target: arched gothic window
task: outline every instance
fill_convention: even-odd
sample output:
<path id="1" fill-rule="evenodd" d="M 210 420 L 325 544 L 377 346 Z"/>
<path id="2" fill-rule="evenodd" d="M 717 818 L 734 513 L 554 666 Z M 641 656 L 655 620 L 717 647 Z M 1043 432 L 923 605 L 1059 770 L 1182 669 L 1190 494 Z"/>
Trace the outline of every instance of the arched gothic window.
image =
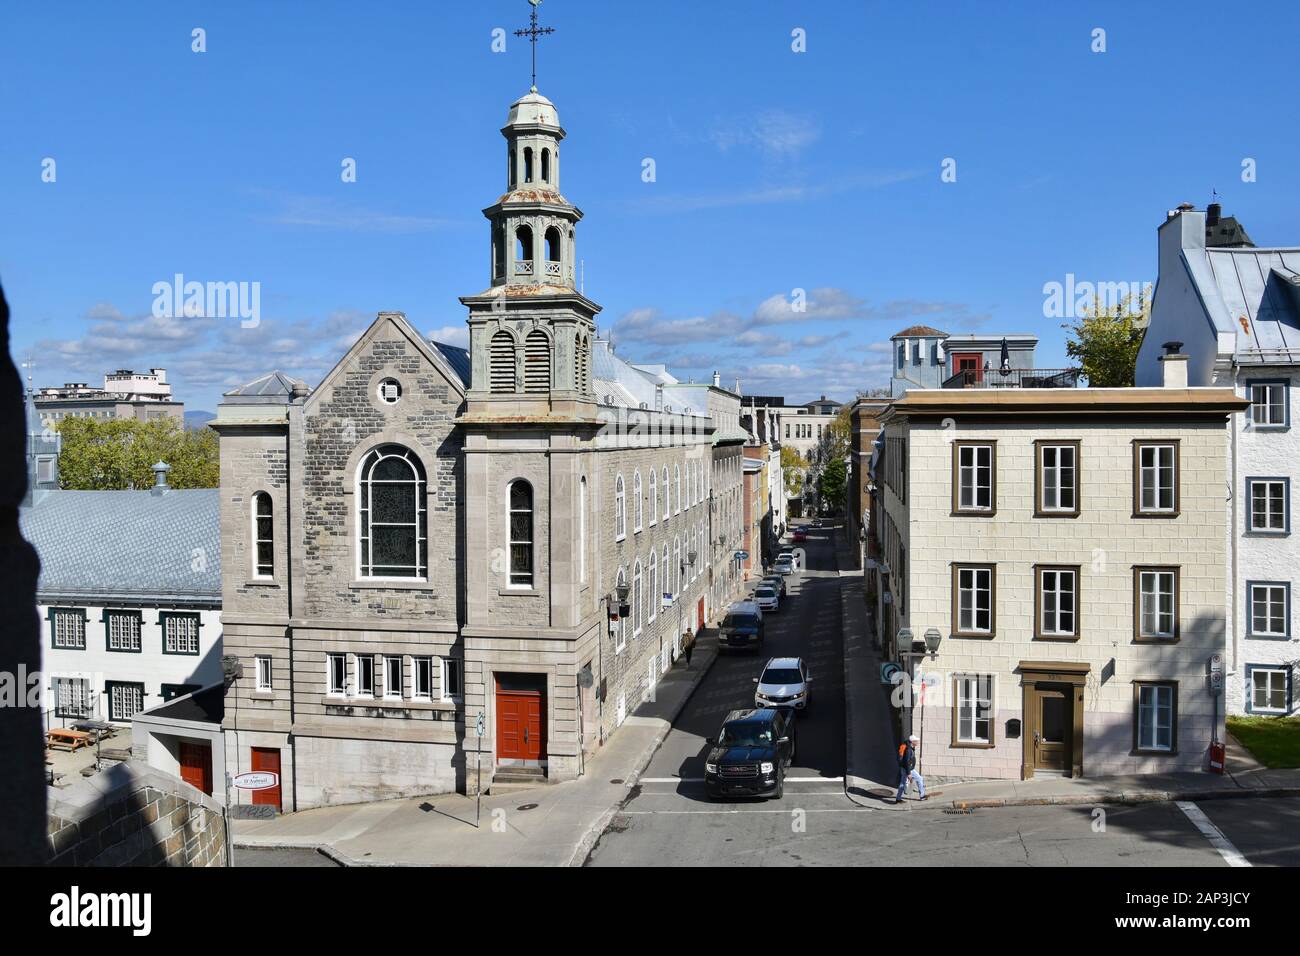
<path id="1" fill-rule="evenodd" d="M 626 534 L 626 515 L 625 486 L 623 477 L 619 474 L 616 479 L 615 490 L 615 524 L 616 540 L 622 540 Z"/>
<path id="2" fill-rule="evenodd" d="M 657 569 L 658 565 L 657 553 L 656 549 L 652 547 L 649 554 L 647 593 L 648 607 L 647 620 L 652 622 L 656 619 L 658 606 L 661 600 L 658 585 Z"/>
<path id="3" fill-rule="evenodd" d="M 508 331 L 500 329 L 491 337 L 489 349 L 489 386 L 491 392 L 513 393 L 517 390 L 514 339 Z"/>
<path id="4" fill-rule="evenodd" d="M 656 525 L 659 505 L 657 471 L 652 467 L 649 472 L 649 484 L 648 497 L 650 504 L 649 524 L 652 526 Z"/>
<path id="5" fill-rule="evenodd" d="M 531 485 L 523 479 L 518 479 L 510 483 L 508 492 L 509 510 L 509 534 L 510 574 L 509 583 L 510 587 L 531 588 L 534 584 L 534 563 L 533 559 L 534 537 L 533 491 Z"/>
<path id="6" fill-rule="evenodd" d="M 633 496 L 635 500 L 634 525 L 634 533 L 640 533 L 643 528 L 644 505 L 642 479 L 639 469 L 634 472 L 633 489 Z"/>
<path id="7" fill-rule="evenodd" d="M 544 393 L 550 391 L 551 371 L 551 361 L 550 342 L 545 332 L 540 329 L 534 329 L 525 338 L 524 365 L 525 391 L 531 393 Z"/>
<path id="8" fill-rule="evenodd" d="M 666 464 L 662 469 L 663 503 L 663 518 L 666 522 L 670 517 L 671 509 L 671 487 L 669 481 L 669 474 Z"/>
<path id="9" fill-rule="evenodd" d="M 633 633 L 634 637 L 641 633 L 644 613 L 644 586 L 641 562 L 639 558 L 635 562 L 633 575 L 632 598 Z"/>
<path id="10" fill-rule="evenodd" d="M 383 445 L 373 450 L 363 459 L 358 475 L 359 576 L 367 578 L 426 578 L 428 568 L 427 546 L 426 481 L 423 466 L 413 452 L 399 445 Z"/>

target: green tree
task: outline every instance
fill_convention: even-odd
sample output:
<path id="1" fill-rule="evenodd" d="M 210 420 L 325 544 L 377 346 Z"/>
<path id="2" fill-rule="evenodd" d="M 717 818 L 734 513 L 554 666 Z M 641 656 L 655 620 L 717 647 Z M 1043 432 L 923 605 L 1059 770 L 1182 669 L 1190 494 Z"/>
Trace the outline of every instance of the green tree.
<path id="1" fill-rule="evenodd" d="M 1149 289 L 1140 295 L 1129 295 L 1116 305 L 1104 307 L 1099 297 L 1095 297 L 1092 305 L 1074 325 L 1061 324 L 1070 335 L 1066 344 L 1067 356 L 1078 362 L 1091 387 L 1130 387 L 1134 386 L 1137 355 L 1149 320 L 1150 305 Z"/>
<path id="2" fill-rule="evenodd" d="M 819 493 L 821 501 L 829 506 L 830 512 L 837 512 L 841 510 L 845 500 L 845 492 L 847 480 L 847 469 L 843 457 L 829 459 L 823 469 L 819 481 Z"/>
<path id="3" fill-rule="evenodd" d="M 798 497 L 802 496 L 805 477 L 809 464 L 807 460 L 802 457 L 794 447 L 784 444 L 781 449 L 781 463 L 786 493 L 790 497 Z"/>
<path id="4" fill-rule="evenodd" d="M 161 460 L 172 467 L 167 482 L 174 488 L 216 488 L 219 483 L 219 451 L 217 434 L 209 427 L 185 431 L 175 419 L 157 419 L 145 422 L 129 419 L 68 418 L 58 425 L 62 443 L 59 466 L 61 488 L 72 490 L 100 490 L 147 489 L 154 483 L 153 464 Z"/>

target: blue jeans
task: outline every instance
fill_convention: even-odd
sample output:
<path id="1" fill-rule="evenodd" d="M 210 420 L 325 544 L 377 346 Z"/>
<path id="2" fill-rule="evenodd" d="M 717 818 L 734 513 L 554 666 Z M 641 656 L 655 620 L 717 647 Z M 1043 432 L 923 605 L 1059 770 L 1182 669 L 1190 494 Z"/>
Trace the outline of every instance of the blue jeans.
<path id="1" fill-rule="evenodd" d="M 905 771 L 900 768 L 900 781 L 895 799 L 900 801 L 904 798 L 909 782 L 915 781 L 919 794 L 922 799 L 925 797 L 925 789 L 923 777 L 917 770 Z"/>

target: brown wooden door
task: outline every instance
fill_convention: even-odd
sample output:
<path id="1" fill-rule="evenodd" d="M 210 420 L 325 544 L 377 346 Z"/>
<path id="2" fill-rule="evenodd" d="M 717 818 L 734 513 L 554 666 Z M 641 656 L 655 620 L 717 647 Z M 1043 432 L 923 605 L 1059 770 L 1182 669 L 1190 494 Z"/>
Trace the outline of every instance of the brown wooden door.
<path id="1" fill-rule="evenodd" d="M 263 771 L 274 772 L 279 777 L 281 769 L 281 757 L 279 748 L 267 748 L 251 747 L 250 770 L 255 771 Z M 279 783 L 273 788 L 252 791 L 252 802 L 256 805 L 271 805 L 279 809 L 281 805 L 281 787 Z"/>
<path id="2" fill-rule="evenodd" d="M 1072 736 L 1073 731 L 1072 694 L 1068 688 L 1039 687 L 1035 689 L 1034 769 L 1055 772 L 1064 772 L 1069 768 Z"/>
<path id="3" fill-rule="evenodd" d="M 541 761 L 545 754 L 545 725 L 542 713 L 542 694 L 536 691 L 499 691 L 497 695 L 497 743 L 498 759 Z"/>
<path id="4" fill-rule="evenodd" d="M 208 795 L 212 795 L 212 756 L 211 745 L 206 742 L 181 740 L 179 744 L 179 753 L 180 775 L 183 780 Z"/>

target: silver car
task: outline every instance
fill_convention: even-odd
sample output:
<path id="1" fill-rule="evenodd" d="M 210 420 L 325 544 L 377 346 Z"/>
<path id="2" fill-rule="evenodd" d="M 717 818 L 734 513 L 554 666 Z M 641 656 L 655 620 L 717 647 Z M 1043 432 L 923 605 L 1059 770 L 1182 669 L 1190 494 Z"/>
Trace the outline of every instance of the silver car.
<path id="1" fill-rule="evenodd" d="M 759 708 L 791 708 L 801 710 L 807 707 L 811 678 L 802 659 L 797 657 L 778 657 L 769 660 L 760 677 L 753 679 L 757 685 L 755 696 L 755 706 Z"/>

